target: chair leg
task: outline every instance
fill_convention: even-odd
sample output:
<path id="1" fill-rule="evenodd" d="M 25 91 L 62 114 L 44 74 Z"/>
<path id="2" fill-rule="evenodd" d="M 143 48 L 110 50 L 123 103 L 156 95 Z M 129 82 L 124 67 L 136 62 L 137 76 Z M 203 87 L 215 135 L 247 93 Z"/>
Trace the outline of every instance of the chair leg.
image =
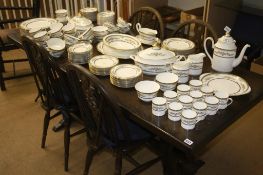
<path id="1" fill-rule="evenodd" d="M 4 91 L 6 90 L 5 84 L 3 76 L 3 72 L 1 70 L 0 73 L 0 82 L 1 90 Z"/>
<path id="2" fill-rule="evenodd" d="M 88 175 L 91 163 L 92 163 L 93 157 L 95 153 L 95 152 L 96 151 L 91 148 L 89 148 L 86 156 L 86 159 L 84 173 L 82 174 L 87 175 Z"/>
<path id="3" fill-rule="evenodd" d="M 122 165 L 122 151 L 121 150 L 117 150 L 117 152 L 115 164 L 115 173 L 113 174 L 117 175 L 121 175 Z"/>
<path id="4" fill-rule="evenodd" d="M 62 115 L 64 116 L 64 124 L 65 128 L 64 133 L 64 170 L 67 171 L 68 171 L 68 167 L 69 155 L 70 137 L 70 130 L 71 120 L 67 114 Z"/>
<path id="5" fill-rule="evenodd" d="M 47 133 L 48 128 L 50 119 L 50 112 L 49 108 L 46 112 L 44 119 L 44 124 L 42 138 L 41 148 L 45 148 L 45 145 Z"/>

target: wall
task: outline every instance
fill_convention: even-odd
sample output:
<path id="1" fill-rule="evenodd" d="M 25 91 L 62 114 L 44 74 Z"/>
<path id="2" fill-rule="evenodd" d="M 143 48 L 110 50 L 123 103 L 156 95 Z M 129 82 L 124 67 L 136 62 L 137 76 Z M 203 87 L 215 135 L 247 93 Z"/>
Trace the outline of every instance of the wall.
<path id="1" fill-rule="evenodd" d="M 206 1 L 207 0 L 168 0 L 168 5 L 174 7 L 184 10 L 188 10 L 196 8 L 203 6 L 204 6 L 204 5 Z"/>

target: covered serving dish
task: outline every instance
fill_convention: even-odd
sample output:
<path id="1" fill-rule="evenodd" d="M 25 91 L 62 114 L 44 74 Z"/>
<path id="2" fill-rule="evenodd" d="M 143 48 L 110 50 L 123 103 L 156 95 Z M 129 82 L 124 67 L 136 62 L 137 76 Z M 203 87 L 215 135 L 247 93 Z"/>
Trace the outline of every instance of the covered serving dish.
<path id="1" fill-rule="evenodd" d="M 171 64 L 172 64 L 179 58 L 177 57 L 176 57 L 174 52 L 167 50 L 163 48 L 153 47 L 146 49 L 139 52 L 135 55 L 130 56 L 134 61 L 136 65 L 138 65 L 142 69 L 144 74 L 151 75 L 155 75 L 159 73 L 166 72 L 171 70 Z"/>

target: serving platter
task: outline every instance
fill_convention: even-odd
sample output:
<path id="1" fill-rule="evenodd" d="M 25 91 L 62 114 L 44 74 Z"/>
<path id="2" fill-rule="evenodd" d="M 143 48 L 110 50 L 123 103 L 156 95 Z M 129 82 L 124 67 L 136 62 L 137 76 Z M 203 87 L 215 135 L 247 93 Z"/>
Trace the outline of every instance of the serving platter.
<path id="1" fill-rule="evenodd" d="M 238 76 L 232 74 L 214 73 L 204 73 L 206 74 L 202 74 L 199 78 L 203 83 L 203 85 L 207 85 L 214 89 L 214 91 L 222 91 L 226 92 L 231 96 L 237 96 L 244 95 L 250 93 L 251 89 L 248 83 L 242 78 Z"/>
<path id="2" fill-rule="evenodd" d="M 54 19 L 50 18 L 32 18 L 34 19 L 30 19 L 25 21 L 20 24 L 20 28 L 24 30 L 29 30 L 33 28 L 37 28 L 46 29 L 50 27 L 52 23 L 56 23 L 58 22 Z"/>

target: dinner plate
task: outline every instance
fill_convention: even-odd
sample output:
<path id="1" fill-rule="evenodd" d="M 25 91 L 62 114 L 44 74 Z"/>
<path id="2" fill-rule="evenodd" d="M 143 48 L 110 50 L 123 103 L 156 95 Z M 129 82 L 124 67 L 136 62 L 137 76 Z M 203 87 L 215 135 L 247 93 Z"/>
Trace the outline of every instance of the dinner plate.
<path id="1" fill-rule="evenodd" d="M 45 29 L 50 27 L 50 25 L 57 22 L 55 19 L 49 18 L 33 18 L 35 19 L 30 19 L 25 21 L 20 24 L 20 28 L 25 30 L 29 30 L 33 28 L 40 28 Z"/>
<path id="2" fill-rule="evenodd" d="M 182 53 L 190 54 L 194 52 L 195 46 L 194 42 L 191 41 L 183 38 L 167 38 L 169 39 L 165 39 L 162 44 L 162 47 L 175 52 Z"/>
<path id="3" fill-rule="evenodd" d="M 122 65 L 118 65 L 111 69 L 111 75 L 119 79 L 130 79 L 135 78 L 141 75 L 142 73 L 142 72 L 141 68 L 135 65 L 129 64 L 120 64 Z"/>
<path id="4" fill-rule="evenodd" d="M 215 73 L 204 73 L 206 74 L 202 74 L 199 79 L 203 82 L 204 85 L 207 85 L 213 88 L 215 92 L 216 91 L 223 91 L 229 93 L 230 96 L 237 96 L 246 94 L 250 93 L 251 89 L 248 83 L 242 78 L 236 75 L 231 74 Z"/>

